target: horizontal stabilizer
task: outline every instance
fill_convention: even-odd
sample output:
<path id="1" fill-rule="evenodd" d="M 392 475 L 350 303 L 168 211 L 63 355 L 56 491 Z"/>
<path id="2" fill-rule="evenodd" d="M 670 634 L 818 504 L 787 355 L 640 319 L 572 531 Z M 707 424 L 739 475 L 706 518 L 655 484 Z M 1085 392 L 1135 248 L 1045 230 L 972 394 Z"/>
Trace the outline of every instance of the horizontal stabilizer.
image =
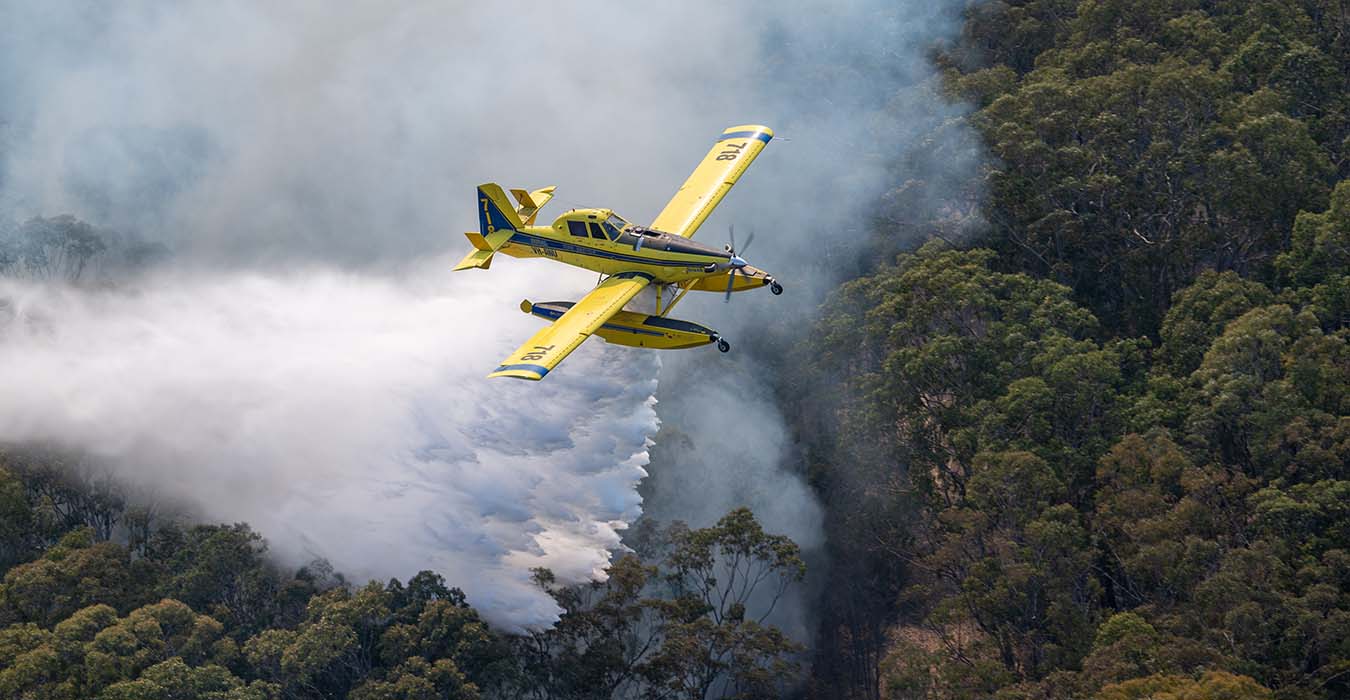
<path id="1" fill-rule="evenodd" d="M 490 250 L 479 250 L 475 249 L 458 263 L 452 270 L 456 271 L 473 268 L 489 269 L 493 257 L 495 253 Z"/>
<path id="2" fill-rule="evenodd" d="M 465 232 L 466 236 L 475 249 L 454 267 L 455 271 L 473 268 L 489 269 L 492 258 L 496 251 L 508 242 L 513 233 L 511 230 L 495 232 L 486 236 L 476 232 Z"/>
<path id="3" fill-rule="evenodd" d="M 523 189 L 511 189 L 510 191 L 520 205 L 516 209 L 517 215 L 525 225 L 533 225 L 538 212 L 546 203 L 552 199 L 555 185 L 529 192 Z"/>

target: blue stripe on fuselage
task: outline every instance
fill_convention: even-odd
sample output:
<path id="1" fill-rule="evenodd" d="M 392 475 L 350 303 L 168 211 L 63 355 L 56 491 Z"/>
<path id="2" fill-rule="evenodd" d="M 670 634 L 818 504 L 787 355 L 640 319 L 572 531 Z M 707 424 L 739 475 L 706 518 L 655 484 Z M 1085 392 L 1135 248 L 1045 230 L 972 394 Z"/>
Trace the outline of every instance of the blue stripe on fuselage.
<path id="1" fill-rule="evenodd" d="M 539 247 L 550 248 L 566 252 L 641 264 L 675 267 L 701 267 L 705 264 L 698 261 L 664 261 L 641 257 L 624 255 L 563 242 L 531 234 L 517 232 L 512 235 L 510 242 L 531 247 Z"/>

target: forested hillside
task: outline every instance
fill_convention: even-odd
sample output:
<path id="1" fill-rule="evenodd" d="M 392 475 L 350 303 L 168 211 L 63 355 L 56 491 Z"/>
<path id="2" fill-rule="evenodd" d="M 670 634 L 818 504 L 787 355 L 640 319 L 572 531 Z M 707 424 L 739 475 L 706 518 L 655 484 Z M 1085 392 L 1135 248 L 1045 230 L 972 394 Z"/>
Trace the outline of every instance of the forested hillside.
<path id="1" fill-rule="evenodd" d="M 1338 0 L 1270 2 L 1035 0 L 987 3 L 970 11 L 962 43 L 943 52 L 946 89 L 978 107 L 970 118 L 991 151 L 980 210 L 987 224 L 973 241 L 930 242 L 839 288 L 826 305 L 812 343 L 797 360 L 810 370 L 791 384 L 812 476 L 829 505 L 833 568 L 825 595 L 813 690 L 822 697 L 957 698 L 1335 698 L 1350 694 L 1350 294 L 1350 5 Z M 920 222 L 879 222 L 877 250 L 902 250 Z"/>
<path id="2" fill-rule="evenodd" d="M 81 471 L 61 454 L 28 449 L 0 454 L 0 697 L 40 700 L 117 700 L 335 698 L 366 700 L 655 697 L 698 698 L 739 694 L 768 698 L 788 691 L 799 677 L 799 646 L 765 621 L 778 597 L 805 574 L 797 547 L 789 539 L 764 533 L 748 510 L 737 510 L 705 530 L 645 522 L 632 539 L 636 552 L 616 558 L 605 584 L 560 587 L 546 569 L 536 572 L 536 582 L 554 596 L 565 615 L 554 628 L 509 636 L 491 629 L 442 576 L 424 570 L 403 581 L 349 582 L 321 561 L 291 572 L 270 561 L 264 540 L 245 524 L 185 526 L 124 502 L 114 485 L 72 477 Z"/>

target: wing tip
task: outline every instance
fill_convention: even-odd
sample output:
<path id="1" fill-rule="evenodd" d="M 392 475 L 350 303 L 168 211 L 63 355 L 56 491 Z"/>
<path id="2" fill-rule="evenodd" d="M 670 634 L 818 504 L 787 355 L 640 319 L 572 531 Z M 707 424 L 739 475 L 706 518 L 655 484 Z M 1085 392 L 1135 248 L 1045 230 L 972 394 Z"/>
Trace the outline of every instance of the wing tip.
<path id="1" fill-rule="evenodd" d="M 774 136 L 773 130 L 768 126 L 757 124 L 745 124 L 726 128 L 723 132 L 724 136 L 730 134 L 749 132 L 762 135 L 761 138 L 766 142 Z"/>
<path id="2" fill-rule="evenodd" d="M 548 374 L 549 368 L 540 365 L 520 364 L 514 365 L 502 365 L 488 375 L 488 378 L 503 377 L 507 377 L 534 381 L 538 381 Z"/>

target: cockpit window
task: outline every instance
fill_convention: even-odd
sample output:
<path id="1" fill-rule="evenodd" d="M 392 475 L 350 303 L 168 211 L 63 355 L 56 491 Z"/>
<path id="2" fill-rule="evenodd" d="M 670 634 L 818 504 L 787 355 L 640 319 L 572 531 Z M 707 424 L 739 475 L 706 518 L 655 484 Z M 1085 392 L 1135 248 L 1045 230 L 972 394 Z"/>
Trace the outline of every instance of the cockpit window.
<path id="1" fill-rule="evenodd" d="M 620 229 L 616 228 L 611 222 L 607 221 L 601 225 L 610 240 L 614 240 L 618 238 L 620 234 Z"/>
<path id="2" fill-rule="evenodd" d="M 567 223 L 570 234 L 574 236 L 585 237 L 588 235 L 585 222 L 577 221 L 568 221 Z"/>
<path id="3" fill-rule="evenodd" d="M 604 240 L 607 238 L 598 224 L 594 222 L 589 223 L 590 230 L 590 234 L 592 238 Z"/>

